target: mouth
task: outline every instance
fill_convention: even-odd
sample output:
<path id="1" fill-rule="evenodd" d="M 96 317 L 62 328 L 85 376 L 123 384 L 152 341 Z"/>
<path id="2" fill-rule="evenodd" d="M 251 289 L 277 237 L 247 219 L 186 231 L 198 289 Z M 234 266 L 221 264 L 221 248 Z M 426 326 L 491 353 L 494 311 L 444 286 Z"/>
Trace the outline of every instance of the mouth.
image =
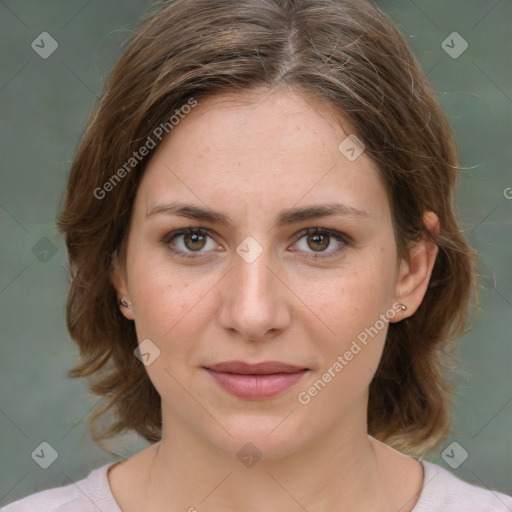
<path id="1" fill-rule="evenodd" d="M 244 399 L 266 399 L 277 395 L 294 386 L 310 369 L 275 361 L 269 361 L 255 364 L 251 364 L 241 361 L 229 361 L 207 367 L 203 367 L 220 387 L 231 394 Z"/>

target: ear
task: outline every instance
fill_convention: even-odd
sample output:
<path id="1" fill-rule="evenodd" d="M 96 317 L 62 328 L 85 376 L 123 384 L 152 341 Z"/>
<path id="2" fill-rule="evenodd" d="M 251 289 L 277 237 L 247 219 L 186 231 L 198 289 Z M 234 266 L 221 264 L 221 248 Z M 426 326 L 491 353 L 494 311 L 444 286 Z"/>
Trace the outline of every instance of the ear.
<path id="1" fill-rule="evenodd" d="M 115 290 L 116 290 L 118 303 L 121 299 L 125 299 L 128 302 L 130 302 L 130 298 L 127 283 L 126 265 L 124 258 L 120 258 L 118 251 L 116 250 L 112 255 L 110 278 Z M 120 305 L 119 306 L 121 312 L 128 320 L 134 320 L 134 317 L 132 307 L 127 307 Z"/>
<path id="2" fill-rule="evenodd" d="M 401 261 L 396 283 L 395 284 L 395 301 L 407 306 L 407 310 L 394 320 L 398 321 L 413 314 L 418 309 L 425 295 L 437 255 L 438 251 L 437 245 L 432 241 L 424 237 L 413 246 L 409 253 L 409 261 L 403 260 Z M 436 214 L 429 211 L 424 214 L 423 221 L 426 228 L 433 234 L 439 233 L 439 220 Z"/>

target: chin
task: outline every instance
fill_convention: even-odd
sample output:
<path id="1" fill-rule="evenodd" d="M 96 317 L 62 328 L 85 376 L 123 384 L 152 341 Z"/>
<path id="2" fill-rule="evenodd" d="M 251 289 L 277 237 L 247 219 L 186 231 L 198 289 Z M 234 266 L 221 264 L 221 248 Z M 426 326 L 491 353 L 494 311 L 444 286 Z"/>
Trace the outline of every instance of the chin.
<path id="1" fill-rule="evenodd" d="M 222 429 L 217 430 L 215 435 L 210 438 L 210 443 L 226 454 L 236 457 L 241 460 L 251 456 L 264 460 L 274 460 L 286 457 L 298 451 L 305 443 L 303 430 L 289 418 L 285 419 L 290 411 L 284 414 L 267 416 L 255 415 L 251 414 L 228 421 L 224 418 L 223 425 L 232 437 L 231 437 Z"/>

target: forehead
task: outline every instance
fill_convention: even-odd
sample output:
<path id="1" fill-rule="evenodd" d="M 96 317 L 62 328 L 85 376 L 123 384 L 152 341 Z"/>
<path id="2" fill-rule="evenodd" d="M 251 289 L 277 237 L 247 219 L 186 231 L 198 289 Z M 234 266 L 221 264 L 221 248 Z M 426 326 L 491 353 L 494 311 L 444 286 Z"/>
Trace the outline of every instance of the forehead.
<path id="1" fill-rule="evenodd" d="M 211 207 L 224 204 L 245 210 L 252 205 L 272 211 L 281 207 L 283 202 L 304 204 L 341 201 L 356 208 L 371 207 L 378 214 L 387 208 L 386 194 L 379 177 L 377 166 L 365 152 L 353 160 L 347 158 L 338 147 L 352 133 L 347 122 L 332 114 L 326 105 L 289 88 L 275 91 L 258 90 L 238 95 L 219 94 L 199 101 L 197 106 L 179 122 L 166 137 L 147 166 L 138 194 L 147 212 L 159 202 L 166 200 L 189 199 Z"/>

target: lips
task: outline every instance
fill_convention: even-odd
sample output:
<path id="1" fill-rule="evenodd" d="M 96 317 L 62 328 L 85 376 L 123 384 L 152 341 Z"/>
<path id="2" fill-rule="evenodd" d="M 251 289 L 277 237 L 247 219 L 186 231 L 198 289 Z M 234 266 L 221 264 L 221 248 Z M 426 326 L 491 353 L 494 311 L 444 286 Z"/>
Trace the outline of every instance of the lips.
<path id="1" fill-rule="evenodd" d="M 210 366 L 205 368 L 219 386 L 226 391 L 240 398 L 249 399 L 266 399 L 281 393 L 294 385 L 308 372 L 308 368 L 300 367 L 277 361 L 269 361 L 255 364 L 251 364 L 241 361 L 229 361 Z"/>
<path id="2" fill-rule="evenodd" d="M 208 367 L 210 370 L 225 373 L 252 375 L 266 375 L 280 373 L 295 373 L 299 371 L 307 369 L 307 368 L 295 366 L 289 364 L 276 361 L 269 361 L 255 364 L 251 364 L 241 361 L 229 361 L 216 364 Z"/>

